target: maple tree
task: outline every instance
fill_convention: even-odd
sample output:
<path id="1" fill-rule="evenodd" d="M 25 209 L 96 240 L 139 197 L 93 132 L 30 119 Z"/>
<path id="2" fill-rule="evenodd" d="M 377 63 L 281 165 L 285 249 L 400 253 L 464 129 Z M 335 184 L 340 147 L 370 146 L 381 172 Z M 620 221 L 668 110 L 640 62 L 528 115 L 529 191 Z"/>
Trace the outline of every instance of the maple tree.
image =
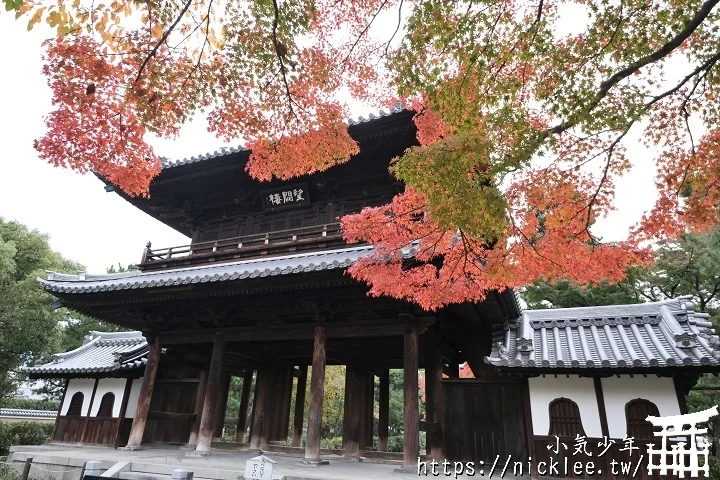
<path id="1" fill-rule="evenodd" d="M 54 164 L 100 174 L 135 196 L 147 194 L 149 182 L 161 169 L 160 161 L 145 139 L 147 133 L 168 137 L 199 112 L 206 113 L 210 130 L 227 140 L 241 136 L 252 151 L 246 170 L 256 179 L 287 178 L 321 170 L 349 160 L 358 150 L 347 129 L 348 99 L 382 107 L 400 100 L 416 112 L 419 145 L 392 163 L 392 172 L 408 186 L 391 204 L 343 218 L 346 240 L 373 242 L 377 253 L 350 268 L 350 274 L 371 284 L 371 293 L 409 299 L 430 310 L 451 302 L 481 300 L 487 291 L 561 277 L 583 284 L 593 281 L 617 281 L 629 265 L 645 261 L 647 242 L 713 227 L 720 211 L 720 141 L 717 62 L 720 58 L 717 4 L 720 0 L 648 2 L 644 0 L 491 0 L 445 2 L 428 0 L 186 0 L 179 2 L 111 0 L 2 0 L 30 28 L 44 20 L 58 31 L 48 42 L 44 70 L 53 91 L 54 109 L 47 118 L 47 133 L 35 144 L 41 156 Z M 625 150 L 634 135 L 656 150 L 657 202 L 622 243 L 604 244 L 592 234 L 591 224 L 612 212 L 616 182 L 634 163 Z M 568 9 L 581 13 L 568 19 Z"/>

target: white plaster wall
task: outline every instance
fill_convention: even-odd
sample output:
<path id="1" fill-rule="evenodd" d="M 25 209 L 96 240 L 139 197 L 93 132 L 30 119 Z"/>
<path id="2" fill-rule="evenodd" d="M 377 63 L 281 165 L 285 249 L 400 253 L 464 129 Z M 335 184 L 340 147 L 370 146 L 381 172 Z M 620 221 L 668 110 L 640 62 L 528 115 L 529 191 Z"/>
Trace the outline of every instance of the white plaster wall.
<path id="1" fill-rule="evenodd" d="M 529 388 L 533 429 L 533 434 L 541 436 L 548 435 L 550 426 L 549 409 L 550 403 L 557 398 L 564 397 L 573 401 L 578 405 L 583 427 L 588 437 L 602 437 L 602 432 L 596 394 L 592 378 L 583 378 L 576 376 L 549 376 L 529 378 Z"/>
<path id="2" fill-rule="evenodd" d="M 135 413 L 137 406 L 141 386 L 142 382 L 142 377 L 133 381 L 125 414 L 125 418 L 134 418 Z"/>
<path id="3" fill-rule="evenodd" d="M 608 420 L 609 435 L 613 438 L 624 438 L 627 431 L 625 407 L 628 402 L 638 398 L 647 400 L 655 404 L 658 408 L 660 416 L 677 415 L 681 414 L 674 385 L 672 378 L 652 376 L 645 377 L 638 375 L 631 377 L 625 375 L 618 377 L 601 378 L 604 399 Z"/>
<path id="4" fill-rule="evenodd" d="M 83 398 L 82 415 L 85 416 L 87 415 L 93 390 L 95 383 L 95 379 L 70 379 L 61 409 L 61 415 L 65 415 L 68 409 L 73 395 L 77 392 L 83 392 Z"/>
<path id="5" fill-rule="evenodd" d="M 104 395 L 109 392 L 114 394 L 115 400 L 113 405 L 112 416 L 117 417 L 119 416 L 122 399 L 127 379 L 121 378 L 105 378 L 99 380 L 95 395 L 95 399 L 92 406 L 90 416 L 96 417 L 99 411 L 101 401 Z"/>

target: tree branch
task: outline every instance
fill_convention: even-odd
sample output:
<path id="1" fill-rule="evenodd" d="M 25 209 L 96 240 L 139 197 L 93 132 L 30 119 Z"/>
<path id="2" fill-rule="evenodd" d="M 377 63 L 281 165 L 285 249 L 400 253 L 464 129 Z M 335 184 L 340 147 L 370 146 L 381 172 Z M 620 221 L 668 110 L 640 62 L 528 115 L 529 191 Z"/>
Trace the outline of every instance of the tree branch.
<path id="1" fill-rule="evenodd" d="M 143 72 L 150 60 L 150 59 L 154 57 L 161 46 L 167 39 L 177 25 L 178 25 L 182 18 L 188 10 L 193 1 L 194 0 L 187 0 L 182 10 L 177 17 L 171 26 L 164 33 L 161 38 L 157 43 L 150 53 L 146 56 L 139 70 L 134 83 L 138 82 Z"/>
<path id="2" fill-rule="evenodd" d="M 586 107 L 580 113 L 587 114 L 596 108 L 614 86 L 624 79 L 630 76 L 648 64 L 659 61 L 681 46 L 684 41 L 691 36 L 694 32 L 707 17 L 720 0 L 706 0 L 701 7 L 678 34 L 656 51 L 637 60 L 611 76 L 600 84 L 600 89 Z M 544 131 L 541 137 L 541 141 L 553 134 L 560 134 L 576 125 L 578 117 L 583 115 L 577 115 Z"/>

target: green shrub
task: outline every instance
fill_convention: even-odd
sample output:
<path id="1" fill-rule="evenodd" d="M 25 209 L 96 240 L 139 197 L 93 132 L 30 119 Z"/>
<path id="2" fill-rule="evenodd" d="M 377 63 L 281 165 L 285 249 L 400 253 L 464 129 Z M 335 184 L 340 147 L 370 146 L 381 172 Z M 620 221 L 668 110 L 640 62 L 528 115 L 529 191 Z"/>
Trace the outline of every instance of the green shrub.
<path id="1" fill-rule="evenodd" d="M 709 480 L 720 480 L 720 460 L 716 457 L 710 457 L 709 460 L 710 464 L 709 469 Z"/>
<path id="2" fill-rule="evenodd" d="M 18 422 L 16 423 L 0 423 L 0 454 L 5 454 L 11 445 L 38 445 L 42 444 L 47 440 L 53 429 L 53 424 L 34 422 Z"/>
<path id="3" fill-rule="evenodd" d="M 59 408 L 59 402 L 50 400 L 42 400 L 18 398 L 0 398 L 0 407 L 4 408 L 19 409 L 42 410 L 57 411 Z"/>
<path id="4" fill-rule="evenodd" d="M 0 480 L 19 480 L 19 474 L 11 467 L 5 463 L 0 463 Z"/>
<path id="5" fill-rule="evenodd" d="M 333 437 L 329 438 L 321 438 L 321 448 L 330 449 L 343 449 L 343 444 L 342 437 Z"/>

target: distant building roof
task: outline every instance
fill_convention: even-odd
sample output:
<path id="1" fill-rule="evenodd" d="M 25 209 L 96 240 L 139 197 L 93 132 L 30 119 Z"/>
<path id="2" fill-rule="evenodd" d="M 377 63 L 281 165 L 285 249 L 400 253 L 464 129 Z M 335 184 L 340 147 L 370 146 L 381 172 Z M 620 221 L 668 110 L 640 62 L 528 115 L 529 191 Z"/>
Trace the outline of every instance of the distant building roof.
<path id="1" fill-rule="evenodd" d="M 495 333 L 491 354 L 485 362 L 498 367 L 562 370 L 596 368 L 620 369 L 625 368 L 640 369 L 654 367 L 720 367 L 720 340 L 713 330 L 707 314 L 694 312 L 689 296 L 676 299 L 660 302 L 639 304 L 540 310 L 525 310 L 517 321 L 506 323 L 503 331 Z"/>
<path id="2" fill-rule="evenodd" d="M 175 160 L 164 158 L 161 159 L 163 169 L 168 169 L 184 165 L 200 162 L 211 159 L 249 151 L 246 147 L 241 145 L 234 147 L 224 147 L 209 153 L 199 155 Z M 406 111 L 401 103 L 397 103 L 394 107 L 388 111 L 382 110 L 376 113 L 371 113 L 366 117 L 361 116 L 356 119 L 348 119 L 347 123 L 350 127 L 366 123 L 401 112 Z"/>
<path id="3" fill-rule="evenodd" d="M 173 269 L 142 272 L 136 270 L 117 274 L 89 275 L 91 274 L 71 275 L 52 272 L 47 272 L 47 279 L 37 279 L 47 291 L 61 293 L 84 293 L 162 287 L 211 282 L 231 281 L 235 280 L 268 277 L 324 270 L 341 269 L 349 266 L 362 257 L 370 254 L 374 249 L 370 246 L 355 246 L 351 247 L 323 251 L 244 260 L 232 262 Z"/>
<path id="4" fill-rule="evenodd" d="M 59 412 L 56 411 L 37 410 L 23 409 L 0 408 L 0 417 L 35 418 L 55 418 Z"/>
<path id="5" fill-rule="evenodd" d="M 82 346 L 66 353 L 54 354 L 52 363 L 31 367 L 23 367 L 24 371 L 34 378 L 72 376 L 79 377 L 90 375 L 122 376 L 122 374 L 143 368 L 147 361 L 148 347 L 146 340 L 139 331 L 110 333 L 93 331 L 86 337 Z"/>

